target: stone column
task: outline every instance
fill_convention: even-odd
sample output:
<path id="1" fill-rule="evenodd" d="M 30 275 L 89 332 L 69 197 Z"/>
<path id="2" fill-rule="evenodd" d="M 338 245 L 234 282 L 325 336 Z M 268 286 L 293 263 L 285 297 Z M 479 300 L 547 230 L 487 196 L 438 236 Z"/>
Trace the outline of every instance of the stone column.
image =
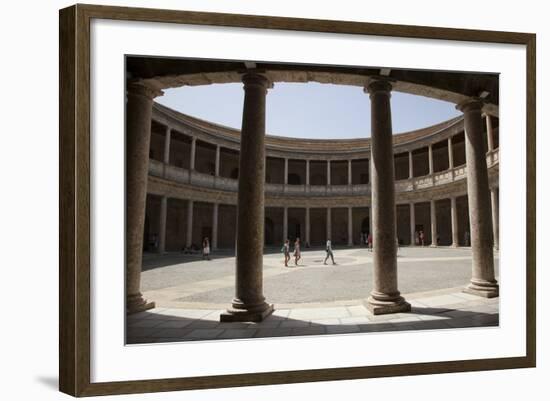
<path id="1" fill-rule="evenodd" d="M 193 221 L 193 208 L 194 204 L 193 200 L 188 200 L 187 207 L 187 213 L 186 240 L 186 247 L 189 247 L 188 248 L 192 245 Z"/>
<path id="2" fill-rule="evenodd" d="M 127 259 L 126 272 L 126 313 L 134 313 L 153 308 L 155 304 L 144 299 L 140 291 L 144 232 L 145 211 L 147 187 L 149 155 L 151 131 L 151 123 L 153 99 L 163 93 L 156 91 L 143 85 L 135 84 L 129 84 L 127 88 L 126 138 L 127 154 L 126 169 L 127 173 L 126 180 L 126 226 L 127 242 L 126 255 Z"/>
<path id="3" fill-rule="evenodd" d="M 374 80 L 369 83 L 365 89 L 369 92 L 371 103 L 371 182 L 373 217 L 373 260 L 374 268 L 373 281 L 374 287 L 366 303 L 366 307 L 375 315 L 411 311 L 411 306 L 400 294 L 398 289 L 397 270 L 396 225 L 395 184 L 390 99 L 392 86 L 389 82 L 382 80 Z"/>
<path id="4" fill-rule="evenodd" d="M 437 219 L 436 208 L 436 204 L 435 200 L 431 200 L 430 203 L 430 212 L 431 234 L 431 246 L 435 248 L 438 244 L 437 235 Z"/>
<path id="5" fill-rule="evenodd" d="M 212 225 L 212 233 L 211 244 L 212 250 L 217 250 L 218 246 L 218 218 L 219 206 L 218 202 L 213 204 Z"/>
<path id="6" fill-rule="evenodd" d="M 310 162 L 308 158 L 306 161 L 306 186 L 309 186 L 310 184 Z"/>
<path id="7" fill-rule="evenodd" d="M 220 157 L 221 149 L 220 145 L 217 145 L 216 147 L 215 166 L 215 175 L 217 178 L 220 174 Z"/>
<path id="8" fill-rule="evenodd" d="M 472 250 L 472 275 L 471 284 L 463 291 L 485 297 L 497 297 L 499 293 L 499 287 L 495 279 L 493 253 L 493 241 L 491 208 L 486 157 L 484 150 L 484 144 L 482 120 L 481 114 L 482 102 L 478 99 L 469 99 L 456 107 L 464 113 L 466 163 L 467 167 L 467 183 L 470 224 L 470 234 Z"/>
<path id="9" fill-rule="evenodd" d="M 368 208 L 369 222 L 369 232 L 372 236 L 373 234 L 373 222 L 372 203 L 370 204 Z"/>
<path id="10" fill-rule="evenodd" d="M 329 160 L 327 160 L 327 186 L 330 186 L 331 184 L 331 161 Z"/>
<path id="11" fill-rule="evenodd" d="M 167 196 L 162 196 L 161 199 L 160 209 L 159 226 L 159 241 L 158 254 L 165 254 L 166 235 L 166 231 L 167 209 Z"/>
<path id="12" fill-rule="evenodd" d="M 171 129 L 170 127 L 166 127 L 166 132 L 164 146 L 164 151 L 163 160 L 164 164 L 169 164 L 170 153 L 171 133 Z"/>
<path id="13" fill-rule="evenodd" d="M 348 185 L 352 186 L 352 161 L 350 160 L 348 160 Z"/>
<path id="14" fill-rule="evenodd" d="M 353 246 L 353 209 L 352 207 L 348 207 L 348 246 Z"/>
<path id="15" fill-rule="evenodd" d="M 190 159 L 190 163 L 189 170 L 194 172 L 195 168 L 196 148 L 196 137 L 193 137 L 192 140 L 191 144 Z"/>
<path id="16" fill-rule="evenodd" d="M 491 199 L 492 213 L 493 235 L 493 241 L 495 250 L 499 250 L 499 196 L 497 188 L 491 188 Z"/>
<path id="17" fill-rule="evenodd" d="M 452 141 L 452 137 L 449 137 L 448 140 L 448 153 L 449 165 L 449 169 L 453 169 L 454 167 L 454 159 Z"/>
<path id="18" fill-rule="evenodd" d="M 490 152 L 495 149 L 494 148 L 493 128 L 492 123 L 491 117 L 490 115 L 486 115 L 485 117 L 486 121 L 487 136 L 488 142 L 488 152 Z"/>
<path id="19" fill-rule="evenodd" d="M 409 156 L 409 179 L 411 179 L 414 177 L 413 162 L 413 156 L 412 151 L 410 151 L 408 152 Z"/>
<path id="20" fill-rule="evenodd" d="M 288 207 L 285 206 L 283 209 L 283 241 L 287 239 L 288 239 Z"/>
<path id="21" fill-rule="evenodd" d="M 416 244 L 415 225 L 416 227 L 415 218 L 415 212 L 414 203 L 410 203 L 410 230 L 411 246 L 415 246 Z"/>
<path id="22" fill-rule="evenodd" d="M 458 218 L 458 215 L 456 201 L 456 197 L 451 197 L 451 217 L 452 239 L 452 247 L 458 247 L 459 245 Z"/>
<path id="23" fill-rule="evenodd" d="M 311 246 L 310 239 L 310 208 L 308 207 L 306 207 L 305 222 L 305 240 L 307 245 Z"/>
<path id="24" fill-rule="evenodd" d="M 284 161 L 284 182 L 285 190 L 288 183 L 288 158 L 285 158 Z"/>
<path id="25" fill-rule="evenodd" d="M 431 143 L 428 147 L 429 165 L 429 173 L 431 176 L 434 172 L 433 159 L 433 149 Z"/>
<path id="26" fill-rule="evenodd" d="M 331 239 L 332 226 L 331 217 L 331 209 L 329 206 L 326 210 L 326 223 L 327 221 L 326 228 L 326 239 Z"/>
<path id="27" fill-rule="evenodd" d="M 264 236 L 264 197 L 265 175 L 265 120 L 267 88 L 271 85 L 265 76 L 257 72 L 248 72 L 242 76 L 245 91 L 242 122 L 239 165 L 237 220 L 236 281 L 236 294 L 231 307 L 219 316 L 221 321 L 261 321 L 273 312 L 273 306 L 267 303 L 263 294 L 263 258 Z"/>

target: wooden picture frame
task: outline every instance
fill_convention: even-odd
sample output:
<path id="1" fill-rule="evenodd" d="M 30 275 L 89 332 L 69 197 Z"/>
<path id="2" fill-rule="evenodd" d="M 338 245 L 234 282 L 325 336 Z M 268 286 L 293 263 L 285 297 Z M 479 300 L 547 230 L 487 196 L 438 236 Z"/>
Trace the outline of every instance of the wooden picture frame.
<path id="1" fill-rule="evenodd" d="M 274 384 L 356 379 L 396 376 L 534 367 L 536 362 L 536 273 L 535 264 L 536 242 L 536 136 L 535 132 L 536 110 L 535 76 L 536 72 L 536 39 L 535 34 L 383 24 L 213 13 L 85 5 L 77 5 L 60 10 L 59 18 L 60 36 L 60 105 L 60 204 L 60 229 L 59 356 L 60 360 L 59 379 L 60 391 L 75 396 L 87 396 Z M 253 373 L 93 383 L 90 379 L 91 347 L 90 318 L 90 120 L 90 23 L 91 19 L 100 19 L 197 25 L 365 35 L 388 37 L 430 39 L 522 45 L 526 47 L 527 94 L 526 114 L 527 184 L 526 247 L 526 356 L 513 357 L 389 365 Z"/>

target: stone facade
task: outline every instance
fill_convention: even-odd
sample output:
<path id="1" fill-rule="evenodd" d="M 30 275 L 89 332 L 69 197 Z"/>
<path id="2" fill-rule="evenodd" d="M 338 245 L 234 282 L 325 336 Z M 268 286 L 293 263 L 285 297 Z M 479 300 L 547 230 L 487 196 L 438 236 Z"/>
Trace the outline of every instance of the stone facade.
<path id="1" fill-rule="evenodd" d="M 203 237 L 210 237 L 214 248 L 234 249 L 239 169 L 240 135 L 239 131 L 187 116 L 155 103 L 152 112 L 149 169 L 143 249 L 152 252 L 179 251 L 186 246 L 200 245 Z M 335 246 L 359 245 L 363 234 L 372 232 L 371 139 L 333 140 L 311 140 L 286 138 L 267 135 L 265 141 L 265 246 L 280 247 L 285 235 L 291 238 L 300 237 L 305 246 L 321 246 L 330 235 Z M 467 189 L 466 147 L 463 118 L 456 118 L 434 126 L 411 132 L 393 135 L 396 217 L 396 235 L 400 245 L 419 245 L 418 232 L 424 231 L 424 245 L 455 246 L 471 246 Z M 498 208 L 498 118 L 483 116 L 483 142 L 493 209 Z M 495 243 L 498 247 L 498 210 L 492 210 Z M 192 228 L 188 230 L 188 221 L 192 219 Z"/>

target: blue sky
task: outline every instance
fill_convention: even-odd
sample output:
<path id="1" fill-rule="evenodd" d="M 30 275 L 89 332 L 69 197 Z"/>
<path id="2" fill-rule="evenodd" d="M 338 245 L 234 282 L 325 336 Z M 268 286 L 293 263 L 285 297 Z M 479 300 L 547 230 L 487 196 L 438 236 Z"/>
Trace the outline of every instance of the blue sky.
<path id="1" fill-rule="evenodd" d="M 303 84 L 297 83 L 276 83 L 274 88 L 268 91 L 266 116 L 267 134 L 304 138 L 357 138 L 370 136 L 370 99 L 359 87 L 312 83 Z M 227 126 L 239 129 L 241 125 L 244 92 L 241 83 L 233 84 L 218 84 L 194 87 L 185 87 L 166 90 L 164 96 L 156 99 L 157 102 L 186 114 Z M 392 123 L 394 133 L 405 132 L 435 124 L 459 115 L 453 104 L 424 97 L 393 92 L 391 100 L 392 110 Z"/>

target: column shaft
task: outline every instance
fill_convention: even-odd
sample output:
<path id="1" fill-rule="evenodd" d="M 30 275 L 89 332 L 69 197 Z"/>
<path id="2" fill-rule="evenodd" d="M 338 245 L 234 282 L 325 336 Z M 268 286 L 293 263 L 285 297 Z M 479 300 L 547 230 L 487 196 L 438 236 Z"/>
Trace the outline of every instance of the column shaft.
<path id="1" fill-rule="evenodd" d="M 285 207 L 283 209 L 283 241 L 287 239 L 288 239 L 288 209 L 289 208 Z"/>
<path id="2" fill-rule="evenodd" d="M 149 309 L 155 306 L 153 302 L 147 302 L 140 293 L 142 262 L 142 255 L 144 235 L 145 212 L 148 172 L 153 98 L 163 94 L 141 85 L 128 85 L 127 93 L 126 125 L 127 129 L 126 136 L 127 156 L 126 163 L 127 179 L 126 184 L 126 211 L 127 255 L 126 276 L 126 309 L 129 314 Z"/>
<path id="3" fill-rule="evenodd" d="M 192 139 L 191 146 L 190 157 L 190 161 L 189 170 L 191 171 L 195 170 L 195 166 L 196 150 L 196 139 L 194 136 Z"/>
<path id="4" fill-rule="evenodd" d="M 409 179 L 411 179 L 414 177 L 413 162 L 413 155 L 411 150 L 409 153 L 408 151 L 409 157 Z"/>
<path id="5" fill-rule="evenodd" d="M 449 165 L 449 169 L 453 169 L 454 167 L 454 159 L 452 141 L 452 137 L 449 137 L 448 140 L 448 153 Z"/>
<path id="6" fill-rule="evenodd" d="M 159 242 L 158 253 L 162 254 L 165 252 L 166 240 L 166 231 L 167 209 L 167 197 L 162 195 L 161 200 L 160 208 L 159 227 Z"/>
<path id="7" fill-rule="evenodd" d="M 213 204 L 212 225 L 212 235 L 211 242 L 212 250 L 217 250 L 218 246 L 218 220 L 219 206 L 218 202 Z"/>
<path id="8" fill-rule="evenodd" d="M 309 186 L 310 184 L 310 161 L 308 160 L 306 160 L 306 186 Z"/>
<path id="9" fill-rule="evenodd" d="M 269 83 L 266 77 L 255 72 L 250 72 L 243 75 L 244 91 L 244 100 L 241 135 L 239 166 L 237 218 L 236 282 L 236 294 L 231 308 L 220 316 L 220 321 L 260 321 L 273 312 L 273 306 L 266 303 L 263 293 L 263 258 L 264 236 L 264 197 L 265 175 L 265 128 L 266 96 Z"/>
<path id="10" fill-rule="evenodd" d="M 431 245 L 432 247 L 436 247 L 438 245 L 438 241 L 437 236 L 438 238 L 437 229 L 437 220 L 436 205 L 436 201 L 431 199 L 430 204 L 430 211 L 431 233 Z"/>
<path id="11" fill-rule="evenodd" d="M 186 232 L 186 247 L 188 248 L 192 245 L 193 223 L 193 208 L 194 204 L 193 200 L 188 200 L 187 207 L 187 215 L 186 222 L 187 220 Z"/>
<path id="12" fill-rule="evenodd" d="M 352 161 L 350 160 L 348 160 L 348 185 L 352 185 Z"/>
<path id="13" fill-rule="evenodd" d="M 330 186 L 331 184 L 331 161 L 329 160 L 327 160 L 327 186 Z"/>
<path id="14" fill-rule="evenodd" d="M 497 188 L 491 188 L 491 199 L 492 213 L 493 235 L 493 239 L 494 247 L 497 251 L 499 248 L 499 196 Z"/>
<path id="15" fill-rule="evenodd" d="M 493 129 L 491 117 L 490 115 L 485 115 L 486 122 L 488 150 L 489 152 L 493 150 L 494 150 L 494 146 Z"/>
<path id="16" fill-rule="evenodd" d="M 171 133 L 171 128 L 167 126 L 166 131 L 164 146 L 164 150 L 163 161 L 165 164 L 169 164 L 170 154 Z"/>
<path id="17" fill-rule="evenodd" d="M 215 164 L 215 175 L 216 177 L 220 175 L 220 159 L 221 149 L 220 145 L 217 145 L 216 149 Z"/>
<path id="18" fill-rule="evenodd" d="M 433 149 L 431 143 L 428 147 L 429 165 L 429 173 L 431 176 L 434 172 L 433 159 Z"/>
<path id="19" fill-rule="evenodd" d="M 483 130 L 481 112 L 482 102 L 473 99 L 463 103 L 457 107 L 464 113 L 465 139 L 467 174 L 467 182 L 470 225 L 470 234 L 472 250 L 472 277 L 470 285 L 464 290 L 467 292 L 486 297 L 498 297 L 499 289 L 494 273 L 493 240 L 491 208 L 486 157 L 484 146 Z"/>
<path id="20" fill-rule="evenodd" d="M 451 218 L 452 240 L 452 247 L 458 247 L 459 245 L 458 219 L 458 215 L 456 201 L 456 197 L 452 197 L 451 200 Z"/>
<path id="21" fill-rule="evenodd" d="M 371 105 L 371 183 L 373 215 L 373 262 L 374 266 L 373 279 L 373 289 L 366 303 L 367 308 L 374 314 L 382 314 L 409 311 L 411 307 L 398 292 L 397 271 L 396 221 L 394 161 L 390 101 L 391 83 L 384 81 L 373 81 L 366 87 L 370 95 Z"/>

